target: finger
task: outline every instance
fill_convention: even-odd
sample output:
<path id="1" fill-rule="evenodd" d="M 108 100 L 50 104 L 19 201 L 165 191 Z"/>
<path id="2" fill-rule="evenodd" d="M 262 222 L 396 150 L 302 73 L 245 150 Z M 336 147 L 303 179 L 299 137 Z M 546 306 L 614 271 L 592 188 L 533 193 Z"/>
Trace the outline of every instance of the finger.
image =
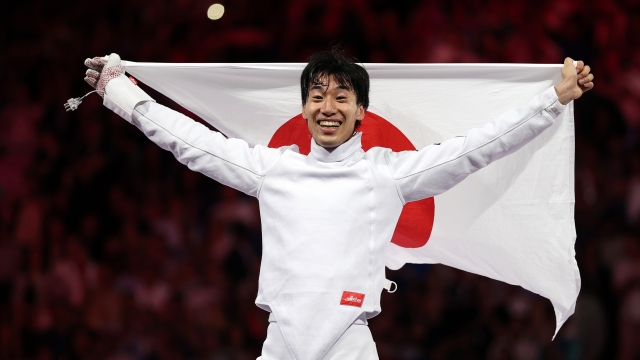
<path id="1" fill-rule="evenodd" d="M 86 76 L 91 78 L 98 79 L 100 78 L 100 73 L 96 71 L 91 69 L 87 69 L 86 74 Z"/>
<path id="2" fill-rule="evenodd" d="M 97 57 L 91 58 L 93 59 L 87 58 L 84 63 L 87 67 L 88 67 L 99 72 L 102 71 L 103 68 L 106 63 L 106 62 L 103 58 Z"/>
<path id="3" fill-rule="evenodd" d="M 580 73 L 581 76 L 583 77 L 587 76 L 590 72 L 591 69 L 590 66 L 587 65 L 586 64 Z"/>
<path id="4" fill-rule="evenodd" d="M 583 93 L 592 89 L 593 89 L 594 85 L 594 82 L 590 82 L 583 85 L 581 85 L 580 88 L 581 89 Z"/>
<path id="5" fill-rule="evenodd" d="M 87 66 L 94 66 L 92 67 L 100 66 L 100 61 L 99 63 L 98 58 L 87 58 L 86 60 L 85 58 L 84 64 Z"/>
<path id="6" fill-rule="evenodd" d="M 578 61 L 577 62 L 576 69 L 577 73 L 580 73 L 582 70 L 584 66 L 584 62 L 580 60 Z"/>
<path id="7" fill-rule="evenodd" d="M 566 70 L 572 69 L 574 68 L 573 63 L 573 59 L 569 58 L 571 57 L 566 57 L 564 62 L 563 69 L 563 70 L 568 71 Z"/>
<path id="8" fill-rule="evenodd" d="M 105 61 L 106 67 L 111 67 L 121 65 L 121 60 L 118 54 L 114 53 L 112 53 L 108 58 L 108 59 L 109 60 Z"/>
<path id="9" fill-rule="evenodd" d="M 97 62 L 93 59 L 86 59 L 84 63 L 85 66 L 89 67 L 89 68 L 97 71 L 101 71 L 103 67 L 100 63 Z"/>
<path id="10" fill-rule="evenodd" d="M 592 74 L 587 74 L 585 77 L 578 80 L 578 83 L 582 85 L 586 84 L 593 81 L 594 77 L 594 75 Z"/>
<path id="11" fill-rule="evenodd" d="M 90 77 L 86 76 L 84 79 L 91 87 L 96 88 L 97 86 L 98 79 L 97 79 Z"/>

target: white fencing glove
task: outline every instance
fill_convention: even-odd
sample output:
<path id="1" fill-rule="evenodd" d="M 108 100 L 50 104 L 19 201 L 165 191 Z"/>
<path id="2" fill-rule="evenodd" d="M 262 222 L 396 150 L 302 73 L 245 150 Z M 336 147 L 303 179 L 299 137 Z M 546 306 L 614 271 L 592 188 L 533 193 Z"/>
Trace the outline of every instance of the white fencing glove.
<path id="1" fill-rule="evenodd" d="M 88 84 L 98 91 L 99 94 L 102 98 L 104 95 L 104 88 L 108 81 L 124 73 L 124 68 L 119 62 L 115 57 L 105 73 L 104 80 L 101 80 L 104 68 L 110 58 L 108 55 L 104 57 L 100 57 L 88 58 L 84 61 L 84 65 L 90 68 L 86 71 L 86 75 L 84 79 Z M 111 76 L 107 76 L 108 72 Z M 100 86 L 97 85 L 100 81 Z M 113 64 L 117 62 L 117 65 Z"/>
<path id="2" fill-rule="evenodd" d="M 121 60 L 118 54 L 112 53 L 110 56 L 89 58 L 85 60 L 84 64 L 89 68 L 84 79 L 89 85 L 96 89 L 91 92 L 96 92 L 103 97 L 103 104 L 129 122 L 132 122 L 131 115 L 136 105 L 142 102 L 149 101 L 155 101 L 141 89 L 136 85 L 135 80 L 126 77 L 124 68 L 121 63 Z M 76 109 L 82 101 L 89 93 L 81 98 L 71 99 L 64 105 L 67 111 Z"/>

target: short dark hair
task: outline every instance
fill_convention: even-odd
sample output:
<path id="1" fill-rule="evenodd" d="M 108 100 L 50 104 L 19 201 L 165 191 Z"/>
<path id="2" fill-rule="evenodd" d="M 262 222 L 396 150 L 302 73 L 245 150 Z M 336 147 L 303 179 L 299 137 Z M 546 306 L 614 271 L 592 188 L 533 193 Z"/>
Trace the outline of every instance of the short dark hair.
<path id="1" fill-rule="evenodd" d="M 310 88 L 314 85 L 321 83 L 324 78 L 333 78 L 340 86 L 344 86 L 353 91 L 356 96 L 356 101 L 358 105 L 362 105 L 366 111 L 369 105 L 369 91 L 370 83 L 369 74 L 362 65 L 357 64 L 355 59 L 345 56 L 343 51 L 338 48 L 334 48 L 329 51 L 319 52 L 311 56 L 308 63 L 302 72 L 300 81 L 302 100 L 303 105 L 307 102 Z"/>

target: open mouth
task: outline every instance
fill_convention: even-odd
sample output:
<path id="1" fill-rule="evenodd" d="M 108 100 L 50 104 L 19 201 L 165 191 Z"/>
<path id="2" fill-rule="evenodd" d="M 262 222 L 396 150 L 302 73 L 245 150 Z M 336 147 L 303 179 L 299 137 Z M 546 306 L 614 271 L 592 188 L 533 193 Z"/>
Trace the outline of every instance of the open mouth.
<path id="1" fill-rule="evenodd" d="M 316 122 L 320 127 L 325 128 L 333 129 L 334 128 L 338 128 L 342 123 L 341 121 L 331 120 L 320 120 Z"/>

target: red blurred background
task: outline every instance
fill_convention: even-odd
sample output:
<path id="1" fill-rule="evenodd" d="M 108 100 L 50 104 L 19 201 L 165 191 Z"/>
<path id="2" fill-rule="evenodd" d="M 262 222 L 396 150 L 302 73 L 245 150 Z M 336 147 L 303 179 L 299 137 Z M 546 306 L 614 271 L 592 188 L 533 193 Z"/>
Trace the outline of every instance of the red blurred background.
<path id="1" fill-rule="evenodd" d="M 582 289 L 575 314 L 551 343 L 555 317 L 549 301 L 521 289 L 443 266 L 408 266 L 387 275 L 400 285 L 397 293 L 383 295 L 383 312 L 370 323 L 381 359 L 640 359 L 640 39 L 640 0 L 552 0 L 527 1 L 309 0 L 224 0 L 225 16 L 214 22 L 205 16 L 210 3 L 202 0 L 109 0 L 97 2 L 52 2 L 23 0 L 4 4 L 0 17 L 0 341 L 1 359 L 256 359 L 266 334 L 267 314 L 254 306 L 261 251 L 260 221 L 256 201 L 189 170 L 145 138 L 139 131 L 103 107 L 98 96 L 89 97 L 75 113 L 64 113 L 63 102 L 91 90 L 83 81 L 85 58 L 117 52 L 126 60 L 158 62 L 303 62 L 313 53 L 338 42 L 363 62 L 500 62 L 561 63 L 566 55 L 587 61 L 594 69 L 596 88 L 576 103 L 576 195 L 577 257 L 582 276 Z M 176 107 L 170 101 L 152 92 L 161 103 Z"/>

